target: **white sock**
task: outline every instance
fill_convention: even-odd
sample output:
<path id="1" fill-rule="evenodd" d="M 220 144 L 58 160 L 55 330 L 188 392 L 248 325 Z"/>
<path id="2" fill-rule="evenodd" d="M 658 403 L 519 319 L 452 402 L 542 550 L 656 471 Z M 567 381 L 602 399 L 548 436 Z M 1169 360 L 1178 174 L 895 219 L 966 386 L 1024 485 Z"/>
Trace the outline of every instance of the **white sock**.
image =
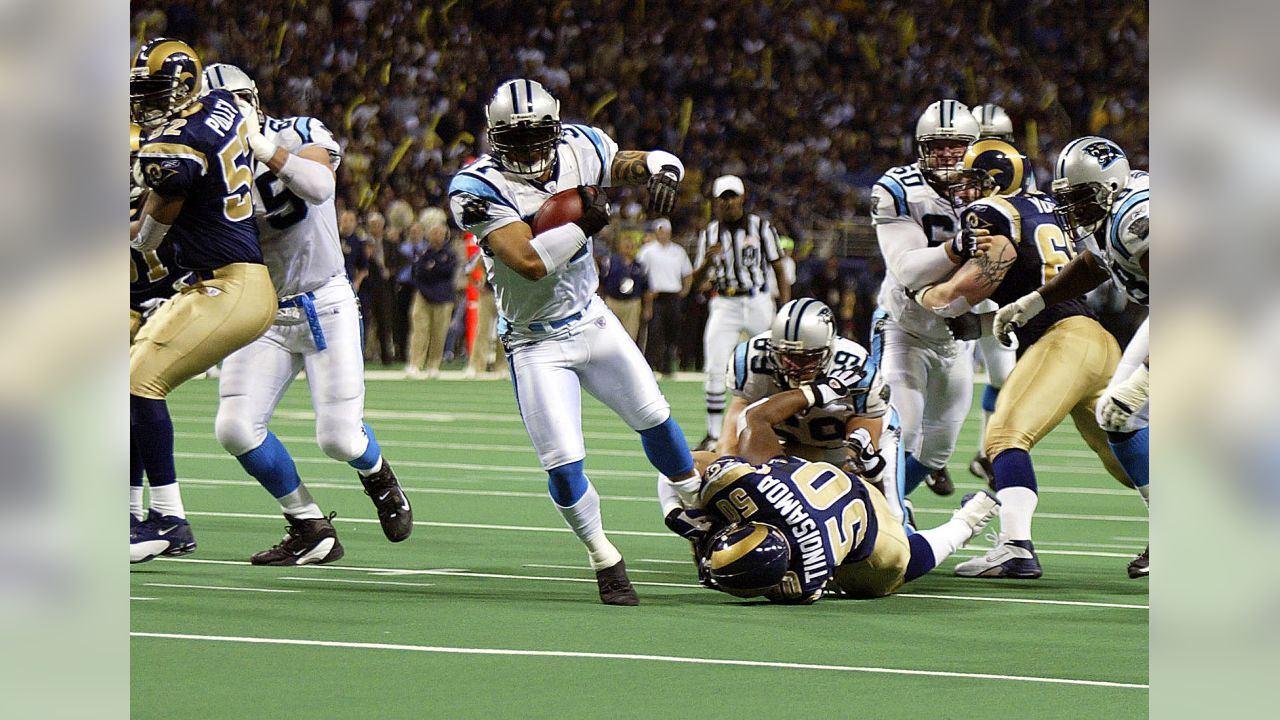
<path id="1" fill-rule="evenodd" d="M 136 519 L 140 521 L 144 519 L 146 515 L 143 504 L 143 498 L 144 490 L 143 486 L 134 486 L 130 486 L 129 506 L 131 515 Z"/>
<path id="2" fill-rule="evenodd" d="M 1150 505 L 1149 500 L 1149 484 L 1137 488 L 1145 505 L 1149 509 Z"/>
<path id="3" fill-rule="evenodd" d="M 980 415 L 980 424 L 979 429 L 977 455 L 980 457 L 986 457 L 985 448 L 985 435 L 988 424 L 993 413 L 983 410 Z"/>
<path id="4" fill-rule="evenodd" d="M 917 534 L 923 536 L 928 543 L 933 553 L 936 564 L 940 564 L 972 537 L 972 529 L 965 521 L 958 518 L 954 518 L 940 526 L 925 530 L 918 530 Z"/>
<path id="5" fill-rule="evenodd" d="M 713 438 L 719 439 L 723 422 L 723 412 L 709 412 L 707 414 L 707 434 Z"/>
<path id="6" fill-rule="evenodd" d="M 150 500 L 151 508 L 165 516 L 174 516 L 180 518 L 186 518 L 179 487 L 179 483 L 174 482 L 161 486 L 151 486 L 150 491 Z"/>
<path id="7" fill-rule="evenodd" d="M 379 456 L 376 462 L 370 469 L 366 470 L 357 469 L 358 474 L 364 477 L 370 476 L 380 471 L 383 464 L 382 456 Z"/>
<path id="8" fill-rule="evenodd" d="M 621 553 L 608 540 L 603 530 L 600 509 L 599 496 L 593 485 L 588 482 L 587 490 L 575 505 L 566 507 L 553 503 L 571 529 L 587 547 L 592 569 L 596 571 L 610 567 L 618 563 L 622 558 Z"/>
<path id="9" fill-rule="evenodd" d="M 1032 518 L 1038 502 L 1038 495 L 1028 487 L 1015 486 L 1002 489 L 996 493 L 997 499 L 1001 501 L 1000 516 L 1001 532 L 1013 540 L 1031 540 L 1031 528 Z"/>
<path id="10" fill-rule="evenodd" d="M 657 481 L 657 494 L 664 518 L 672 510 L 682 506 L 676 488 L 665 475 L 659 473 Z"/>
<path id="11" fill-rule="evenodd" d="M 305 485 L 300 483 L 296 489 L 288 494 L 277 499 L 284 513 L 298 519 L 319 519 L 325 516 L 314 500 Z"/>

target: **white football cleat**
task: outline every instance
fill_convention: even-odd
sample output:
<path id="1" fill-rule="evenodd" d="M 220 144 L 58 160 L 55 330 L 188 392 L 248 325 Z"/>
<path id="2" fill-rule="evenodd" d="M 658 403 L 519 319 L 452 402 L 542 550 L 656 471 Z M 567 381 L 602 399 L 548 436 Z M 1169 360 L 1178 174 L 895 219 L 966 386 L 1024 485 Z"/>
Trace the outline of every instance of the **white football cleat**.
<path id="1" fill-rule="evenodd" d="M 1042 569 L 1030 540 L 1011 540 L 1003 535 L 994 538 L 996 545 L 983 556 L 966 561 L 957 565 L 954 570 L 955 575 L 963 577 L 1003 577 L 1019 579 L 1035 579 L 1041 577 Z"/>
<path id="2" fill-rule="evenodd" d="M 970 539 L 978 534 L 990 521 L 998 513 L 1001 503 L 995 496 L 984 490 L 982 491 L 965 495 L 960 508 L 953 513 L 953 518 L 963 520 L 972 530 Z"/>

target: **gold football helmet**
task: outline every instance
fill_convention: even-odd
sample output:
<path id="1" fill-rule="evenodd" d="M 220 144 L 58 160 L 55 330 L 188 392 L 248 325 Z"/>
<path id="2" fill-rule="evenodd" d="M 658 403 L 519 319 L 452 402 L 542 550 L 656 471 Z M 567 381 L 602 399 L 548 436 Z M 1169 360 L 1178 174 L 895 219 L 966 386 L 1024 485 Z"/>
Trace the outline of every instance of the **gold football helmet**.
<path id="1" fill-rule="evenodd" d="M 131 66 L 130 85 L 130 119 L 145 129 L 153 129 L 179 114 L 196 101 L 201 93 L 203 66 L 196 52 L 184 42 L 167 38 L 156 38 L 146 42 L 139 48 Z"/>

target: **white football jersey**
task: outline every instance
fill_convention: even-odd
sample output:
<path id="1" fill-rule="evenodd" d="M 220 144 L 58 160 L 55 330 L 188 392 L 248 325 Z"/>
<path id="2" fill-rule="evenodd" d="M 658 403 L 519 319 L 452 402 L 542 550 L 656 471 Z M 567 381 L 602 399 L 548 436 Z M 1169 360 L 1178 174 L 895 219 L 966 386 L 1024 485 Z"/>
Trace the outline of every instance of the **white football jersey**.
<path id="1" fill-rule="evenodd" d="M 505 173 L 497 162 L 486 154 L 457 173 L 449 185 L 450 207 L 457 224 L 477 237 L 489 281 L 493 286 L 500 316 L 510 324 L 512 333 L 519 336 L 530 323 L 554 322 L 581 312 L 595 293 L 598 283 L 591 238 L 570 261 L 554 273 L 535 282 L 525 278 L 496 258 L 485 241 L 489 233 L 514 222 L 531 222 L 534 214 L 552 194 L 581 185 L 611 186 L 610 165 L 618 149 L 616 143 L 603 131 L 589 126 L 564 124 L 550 179 L 544 184 Z"/>
<path id="2" fill-rule="evenodd" d="M 1149 281 L 1147 272 L 1142 269 L 1141 262 L 1148 252 L 1149 242 L 1149 174 L 1143 171 L 1132 171 L 1126 187 L 1116 198 L 1100 230 L 1086 242 L 1087 247 L 1104 260 L 1116 282 L 1132 300 L 1145 306 L 1149 301 Z"/>
<path id="3" fill-rule="evenodd" d="M 878 354 L 868 359 L 868 352 L 859 343 L 837 336 L 832 356 L 825 371 L 839 378 L 841 370 L 852 372 L 863 367 L 865 374 L 853 395 L 829 404 L 804 411 L 775 426 L 775 431 L 786 441 L 811 447 L 832 449 L 843 447 L 849 420 L 854 417 L 880 417 L 888 410 L 888 389 L 880 372 Z M 785 385 L 769 351 L 770 332 L 763 332 L 737 345 L 727 372 L 727 381 L 734 395 L 752 403 L 791 388 Z"/>
<path id="4" fill-rule="evenodd" d="M 262 163 L 255 163 L 254 209 L 258 224 L 263 255 L 278 295 L 284 297 L 315 290 L 335 275 L 345 273 L 345 264 L 338 233 L 334 201 L 332 197 L 317 205 L 312 205 L 296 195 Z M 304 146 L 317 145 L 329 152 L 329 165 L 335 172 L 341 160 L 341 149 L 331 133 L 318 119 L 307 117 L 292 117 L 279 119 L 267 118 L 263 133 L 268 140 L 295 156 Z"/>
<path id="5" fill-rule="evenodd" d="M 915 303 L 903 281 L 895 275 L 889 253 L 938 246 L 948 242 L 954 237 L 960 226 L 958 215 L 951 202 L 937 193 L 926 181 L 916 163 L 890 168 L 872 188 L 872 218 L 886 263 L 886 273 L 880 291 L 878 302 L 903 329 L 921 338 L 948 344 L 952 338 L 943 319 Z M 939 282 L 955 267 L 949 264 L 937 277 L 930 278 L 927 282 Z M 889 229 L 912 225 L 917 229 L 908 233 L 894 232 Z M 887 247 L 889 243 L 909 245 L 907 247 Z"/>

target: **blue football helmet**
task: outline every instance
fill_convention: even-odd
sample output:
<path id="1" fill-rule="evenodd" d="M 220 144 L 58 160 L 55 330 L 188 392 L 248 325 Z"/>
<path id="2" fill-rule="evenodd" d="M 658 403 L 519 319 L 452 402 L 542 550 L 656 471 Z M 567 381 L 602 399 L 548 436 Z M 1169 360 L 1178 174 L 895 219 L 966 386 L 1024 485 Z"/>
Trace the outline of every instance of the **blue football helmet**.
<path id="1" fill-rule="evenodd" d="M 130 119 L 145 129 L 153 129 L 175 117 L 195 102 L 201 94 L 203 66 L 198 54 L 185 42 L 168 38 L 155 38 L 144 43 L 140 46 L 132 62 L 130 78 Z"/>
<path id="2" fill-rule="evenodd" d="M 781 582 L 787 572 L 790 559 L 790 547 L 782 531 L 771 525 L 753 522 L 728 525 L 716 533 L 705 543 L 702 564 L 711 583 L 716 589 L 739 597 L 749 598 L 763 595 Z"/>
<path id="3" fill-rule="evenodd" d="M 1029 164 L 1024 154 L 1010 142 L 994 138 L 978 140 L 968 147 L 960 163 L 959 180 L 948 187 L 948 195 L 954 206 L 961 207 L 977 199 L 994 195 L 1010 196 L 1019 194 L 1023 190 L 1025 179 L 1030 171 Z"/>

